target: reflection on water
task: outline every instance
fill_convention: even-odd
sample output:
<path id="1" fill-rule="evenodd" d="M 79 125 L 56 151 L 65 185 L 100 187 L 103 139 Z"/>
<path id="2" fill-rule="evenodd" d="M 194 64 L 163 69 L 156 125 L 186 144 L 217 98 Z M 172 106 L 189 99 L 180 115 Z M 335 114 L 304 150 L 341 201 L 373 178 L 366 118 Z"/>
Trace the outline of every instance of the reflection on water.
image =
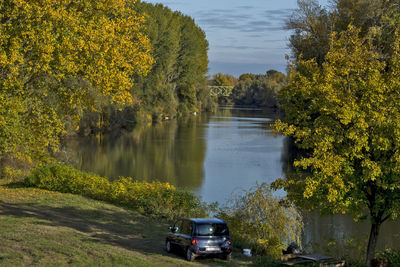
<path id="1" fill-rule="evenodd" d="M 285 177 L 285 172 L 289 171 L 288 163 L 294 155 L 293 148 L 286 138 L 272 133 L 269 125 L 278 117 L 274 112 L 260 109 L 226 107 L 213 114 L 205 114 L 184 119 L 167 121 L 153 126 L 141 126 L 128 133 L 118 133 L 114 135 L 106 135 L 99 138 L 89 137 L 66 140 L 65 149 L 73 156 L 76 167 L 115 179 L 120 176 L 127 176 L 146 181 L 156 180 L 168 182 L 179 187 L 189 188 L 208 202 L 216 201 L 226 203 L 233 192 L 248 189 L 257 183 L 266 182 L 270 183 L 277 178 Z M 347 216 L 340 215 L 324 217 L 314 214 L 306 214 L 305 244 L 316 252 L 324 252 L 332 240 L 341 243 L 342 251 L 336 251 L 341 255 L 354 252 L 350 252 L 353 247 L 357 247 L 356 240 L 349 244 L 343 241 L 354 237 L 358 240 L 365 241 L 369 231 L 369 223 L 355 223 Z M 380 249 L 387 247 L 400 248 L 398 242 L 400 229 L 398 221 L 384 224 L 379 242 Z M 277 195 L 283 196 L 285 192 L 279 191 Z"/>
<path id="2" fill-rule="evenodd" d="M 208 202 L 218 201 L 224 203 L 235 189 L 247 189 L 256 183 L 265 181 L 270 182 L 283 175 L 279 156 L 283 150 L 283 137 L 272 134 L 269 126 L 276 114 L 264 110 L 243 108 L 220 108 L 218 113 L 210 115 L 205 114 L 179 120 L 173 120 L 150 126 L 141 126 L 128 133 L 120 133 L 113 135 L 105 135 L 100 138 L 90 137 L 69 139 L 65 144 L 65 148 L 70 154 L 74 154 L 75 166 L 80 169 L 93 172 L 113 179 L 123 176 L 133 177 L 138 180 L 154 180 L 168 182 L 177 186 L 191 189 Z"/>
<path id="3" fill-rule="evenodd" d="M 77 168 L 99 174 L 114 179 L 120 176 L 131 177 L 143 181 L 149 181 L 156 180 L 195 190 L 201 186 L 204 174 L 203 169 L 206 142 L 202 125 L 208 118 L 199 116 L 188 118 L 179 122 L 174 120 L 152 126 L 142 126 L 129 133 L 119 133 L 115 135 L 105 135 L 100 139 L 93 137 L 78 138 L 67 140 L 65 146 L 68 151 L 75 154 L 75 164 Z"/>
<path id="4" fill-rule="evenodd" d="M 237 109 L 227 108 L 212 116 L 205 126 L 207 129 L 205 137 L 207 141 L 207 151 L 204 163 L 204 167 L 205 175 L 202 187 L 196 192 L 209 202 L 218 201 L 224 203 L 231 197 L 232 192 L 237 192 L 243 189 L 248 189 L 257 183 L 266 182 L 271 182 L 277 178 L 284 176 L 281 166 L 281 155 L 283 151 L 283 137 L 271 133 L 270 124 L 276 116 L 272 111 L 248 109 Z"/>
<path id="5" fill-rule="evenodd" d="M 313 213 L 306 213 L 304 217 L 305 221 L 305 234 L 303 240 L 305 247 L 316 253 L 328 253 L 341 256 L 350 255 L 355 259 L 364 260 L 370 228 L 370 224 L 368 220 L 358 222 L 354 222 L 349 216 L 343 215 L 321 216 L 315 212 Z M 400 249 L 400 245 L 398 241 L 400 237 L 400 220 L 388 221 L 382 225 L 378 241 L 378 250 L 382 250 L 389 248 Z M 337 244 L 339 246 L 331 246 Z"/>

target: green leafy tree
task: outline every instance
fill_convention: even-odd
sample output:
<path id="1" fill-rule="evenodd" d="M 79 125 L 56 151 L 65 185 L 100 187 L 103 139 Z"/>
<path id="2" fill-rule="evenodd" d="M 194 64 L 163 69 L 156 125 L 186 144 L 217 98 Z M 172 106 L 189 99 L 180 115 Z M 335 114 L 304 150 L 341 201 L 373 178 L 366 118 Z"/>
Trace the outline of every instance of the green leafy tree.
<path id="1" fill-rule="evenodd" d="M 148 52 L 150 48 L 148 39 L 142 32 L 144 17 L 137 14 L 132 10 L 137 1 L 119 0 L 114 1 L 38 0 L 29 1 L 6 0 L 0 2 L 0 99 L 1 103 L 0 112 L 0 168 L 4 167 L 5 162 L 10 159 L 24 160 L 29 162 L 43 158 L 48 150 L 56 149 L 61 135 L 65 133 L 66 123 L 75 128 L 83 109 L 95 107 L 98 100 L 105 97 L 114 103 L 130 103 L 133 99 L 130 93 L 132 85 L 132 76 L 136 73 L 146 74 L 151 67 L 152 59 Z"/>
<path id="2" fill-rule="evenodd" d="M 162 114 L 175 114 L 179 101 L 177 98 L 176 85 L 178 77 L 177 66 L 177 60 L 179 56 L 181 31 L 181 13 L 174 12 L 160 4 L 154 5 L 142 2 L 138 6 L 138 12 L 146 14 L 147 18 L 146 23 L 146 33 L 149 37 L 153 49 L 151 53 L 155 60 L 151 72 L 145 77 L 137 77 L 137 91 L 140 101 L 140 108 L 153 115 Z"/>
<path id="3" fill-rule="evenodd" d="M 285 74 L 273 70 L 269 70 L 266 75 L 244 74 L 239 77 L 239 81 L 236 86 L 232 90 L 232 96 L 233 100 L 236 104 L 243 105 L 252 105 L 268 107 L 278 107 L 278 92 L 285 86 L 287 82 Z"/>
<path id="4" fill-rule="evenodd" d="M 234 86 L 237 84 L 238 80 L 233 76 L 228 74 L 218 73 L 213 75 L 212 84 L 215 86 Z"/>
<path id="5" fill-rule="evenodd" d="M 207 108 L 206 104 L 210 98 L 207 89 L 208 55 L 207 57 L 208 44 L 204 33 L 195 23 L 193 19 L 179 12 L 175 12 L 168 8 L 160 4 L 155 5 L 143 2 L 136 6 L 138 12 L 147 16 L 146 25 L 146 33 L 149 37 L 153 49 L 151 53 L 155 60 L 151 72 L 145 77 L 141 76 L 137 77 L 137 88 L 140 90 L 135 90 L 139 100 L 137 104 L 140 109 L 156 118 L 161 115 L 174 115 L 177 113 L 184 113 L 196 111 Z"/>
<path id="6" fill-rule="evenodd" d="M 399 217 L 400 207 L 400 83 L 398 78 L 400 74 L 400 41 L 397 34 L 392 48 L 394 52 L 386 62 L 381 60 L 379 51 L 370 39 L 363 37 L 360 29 L 351 26 L 345 31 L 333 34 L 330 43 L 330 49 L 321 68 L 315 60 L 297 60 L 297 68 L 291 68 L 289 86 L 280 92 L 286 116 L 284 122 L 277 121 L 276 129 L 293 138 L 297 146 L 307 152 L 293 163 L 298 172 L 289 174 L 286 180 L 277 180 L 274 186 L 286 188 L 288 198 L 299 206 L 310 209 L 317 209 L 324 213 L 345 213 L 353 215 L 356 220 L 369 215 L 371 227 L 366 259 L 368 265 L 374 256 L 377 241 L 382 222 Z"/>
<path id="7" fill-rule="evenodd" d="M 240 75 L 238 79 L 238 82 L 243 81 L 251 80 L 255 79 L 256 75 L 254 74 L 249 73 L 245 73 L 245 74 Z"/>
<path id="8" fill-rule="evenodd" d="M 181 16 L 181 34 L 179 55 L 177 61 L 177 69 L 178 75 L 176 88 L 179 101 L 178 111 L 182 114 L 192 111 L 198 111 L 202 104 L 198 98 L 200 92 L 208 89 L 206 74 L 208 71 L 208 57 L 207 53 L 208 49 L 208 41 L 206 40 L 204 31 L 196 25 L 193 19 L 188 16 Z"/>

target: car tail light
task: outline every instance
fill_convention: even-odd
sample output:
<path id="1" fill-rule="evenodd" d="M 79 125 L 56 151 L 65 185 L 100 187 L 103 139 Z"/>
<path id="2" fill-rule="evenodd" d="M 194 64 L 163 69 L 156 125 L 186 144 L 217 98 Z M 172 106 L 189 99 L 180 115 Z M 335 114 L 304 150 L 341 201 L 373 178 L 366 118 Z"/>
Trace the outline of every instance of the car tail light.
<path id="1" fill-rule="evenodd" d="M 197 238 L 194 238 L 192 241 L 192 245 L 197 245 Z"/>

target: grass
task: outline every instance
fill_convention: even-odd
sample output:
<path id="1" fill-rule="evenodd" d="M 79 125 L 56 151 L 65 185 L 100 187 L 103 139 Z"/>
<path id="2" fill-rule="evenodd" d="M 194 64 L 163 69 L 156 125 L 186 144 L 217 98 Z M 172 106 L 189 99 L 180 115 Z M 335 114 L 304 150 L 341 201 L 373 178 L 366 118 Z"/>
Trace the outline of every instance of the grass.
<path id="1" fill-rule="evenodd" d="M 235 251 L 231 263 L 215 258 L 203 258 L 197 259 L 192 263 L 186 262 L 181 254 L 169 254 L 164 251 L 164 244 L 167 233 L 168 224 L 144 216 L 133 210 L 86 198 L 78 195 L 66 194 L 25 187 L 0 185 L 0 266 L 124 266 L 187 266 L 249 266 L 256 265 L 257 260 L 248 258 Z"/>

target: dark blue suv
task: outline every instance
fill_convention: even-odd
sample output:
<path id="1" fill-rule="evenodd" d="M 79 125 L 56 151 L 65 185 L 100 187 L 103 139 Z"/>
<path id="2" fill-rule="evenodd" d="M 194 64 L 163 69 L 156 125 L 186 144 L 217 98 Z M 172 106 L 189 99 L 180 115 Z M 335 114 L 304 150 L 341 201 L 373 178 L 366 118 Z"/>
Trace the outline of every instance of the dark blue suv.
<path id="1" fill-rule="evenodd" d="M 166 251 L 171 252 L 174 248 L 178 248 L 184 251 L 188 261 L 193 261 L 197 256 L 206 255 L 217 255 L 222 256 L 225 260 L 230 260 L 232 249 L 232 242 L 229 236 L 229 231 L 227 223 L 220 219 L 198 218 L 185 218 L 177 221 L 174 225 L 169 227 L 171 232 L 166 239 Z"/>

